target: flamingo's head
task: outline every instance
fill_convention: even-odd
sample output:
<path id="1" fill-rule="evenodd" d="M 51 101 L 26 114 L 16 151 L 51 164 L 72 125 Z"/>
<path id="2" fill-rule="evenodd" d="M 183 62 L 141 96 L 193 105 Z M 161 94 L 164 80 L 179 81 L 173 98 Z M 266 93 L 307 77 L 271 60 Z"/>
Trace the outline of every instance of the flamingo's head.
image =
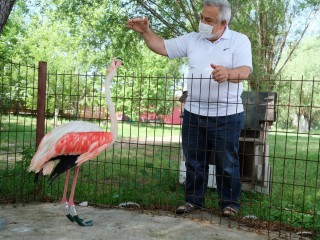
<path id="1" fill-rule="evenodd" d="M 122 65 L 123 65 L 122 60 L 122 59 L 118 57 L 114 57 L 112 60 L 111 66 L 115 68 L 117 68 Z"/>
<path id="2" fill-rule="evenodd" d="M 107 75 L 111 74 L 111 75 L 115 74 L 115 70 L 122 65 L 123 65 L 122 61 L 121 61 L 122 59 L 118 57 L 114 57 L 112 60 L 111 64 L 109 66 L 106 71 L 106 73 Z"/>

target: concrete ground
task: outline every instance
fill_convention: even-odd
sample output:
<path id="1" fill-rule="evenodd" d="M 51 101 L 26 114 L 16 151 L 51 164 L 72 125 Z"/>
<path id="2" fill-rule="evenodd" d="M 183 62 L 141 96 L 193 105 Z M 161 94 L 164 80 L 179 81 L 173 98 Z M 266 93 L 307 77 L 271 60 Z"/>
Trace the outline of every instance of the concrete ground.
<path id="1" fill-rule="evenodd" d="M 33 204 L 0 205 L 0 239 L 26 239 L 39 240 L 54 239 L 63 240 L 74 239 L 99 240 L 110 239 L 114 240 L 119 239 L 130 239 L 135 240 L 154 239 L 187 240 L 191 239 L 202 240 L 211 239 L 222 240 L 243 239 L 247 240 L 282 239 L 302 239 L 291 235 L 268 232 L 263 230 L 253 230 L 232 221 L 228 219 L 210 215 L 210 220 L 204 220 L 203 213 L 199 213 L 182 217 L 175 216 L 172 212 L 158 211 L 152 212 L 148 211 L 132 210 L 116 208 L 117 209 L 105 209 L 90 207 L 85 207 L 77 206 L 77 210 L 80 217 L 87 217 L 93 220 L 93 226 L 87 227 L 82 227 L 69 221 L 65 216 L 60 204 L 58 203 L 31 203 Z"/>

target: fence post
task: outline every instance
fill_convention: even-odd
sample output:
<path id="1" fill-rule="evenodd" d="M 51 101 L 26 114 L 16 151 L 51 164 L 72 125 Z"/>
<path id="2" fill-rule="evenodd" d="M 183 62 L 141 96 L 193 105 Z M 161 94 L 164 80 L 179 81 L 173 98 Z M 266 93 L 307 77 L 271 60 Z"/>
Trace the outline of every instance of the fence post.
<path id="1" fill-rule="evenodd" d="M 38 64 L 38 87 L 37 108 L 37 117 L 36 138 L 36 146 L 38 147 L 40 143 L 40 142 L 44 135 L 45 125 L 45 110 L 46 92 L 46 88 L 47 68 L 47 62 L 40 61 Z"/>
<path id="2" fill-rule="evenodd" d="M 46 92 L 46 88 L 47 68 L 47 62 L 40 61 L 39 63 L 38 61 L 38 86 L 37 107 L 37 116 L 36 137 L 36 147 L 38 147 L 44 135 L 45 125 L 45 110 Z M 40 181 L 38 188 L 35 192 L 37 195 L 42 193 L 42 182 Z M 39 176 L 43 176 L 41 171 Z"/>

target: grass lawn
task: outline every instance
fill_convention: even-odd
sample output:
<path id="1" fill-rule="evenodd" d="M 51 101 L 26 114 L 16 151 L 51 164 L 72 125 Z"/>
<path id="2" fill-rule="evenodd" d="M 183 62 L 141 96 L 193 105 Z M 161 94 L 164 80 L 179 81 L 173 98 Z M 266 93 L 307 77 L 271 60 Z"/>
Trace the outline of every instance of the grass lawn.
<path id="1" fill-rule="evenodd" d="M 76 192 L 76 200 L 85 201 L 99 205 L 116 205 L 122 202 L 129 201 L 135 202 L 146 208 L 172 209 L 183 201 L 184 188 L 178 183 L 181 152 L 179 140 L 175 142 L 169 139 L 179 139 L 180 127 L 160 124 L 131 123 L 119 123 L 119 129 L 118 140 L 113 147 L 87 163 L 82 165 Z M 269 195 L 265 195 L 254 192 L 242 192 L 242 215 L 254 215 L 263 220 L 276 221 L 294 226 L 315 229 L 320 229 L 320 187 L 319 133 L 298 134 L 277 129 L 273 129 L 268 136 L 269 150 L 269 160 L 272 174 L 270 181 L 271 190 Z M 33 175 L 26 171 L 34 150 L 36 119 L 29 117 L 3 115 L 1 119 L 0 152 L 0 192 L 3 197 L 2 201 L 23 200 L 30 200 L 34 198 L 34 189 L 38 187 L 33 184 Z M 65 176 L 62 176 L 50 186 L 44 177 L 40 179 L 43 189 L 40 197 L 47 199 L 61 199 Z M 217 208 L 217 193 L 213 190 L 208 190 L 206 198 L 206 207 L 211 208 Z M 53 121 L 49 119 L 46 124 L 47 132 L 53 128 Z M 102 129 L 106 127 L 101 122 Z"/>

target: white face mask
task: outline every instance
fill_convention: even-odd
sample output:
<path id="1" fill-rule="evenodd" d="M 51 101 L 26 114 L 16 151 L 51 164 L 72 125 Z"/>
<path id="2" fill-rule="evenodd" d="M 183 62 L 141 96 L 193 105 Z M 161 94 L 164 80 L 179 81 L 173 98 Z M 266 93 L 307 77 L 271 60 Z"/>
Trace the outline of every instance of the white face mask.
<path id="1" fill-rule="evenodd" d="M 212 31 L 214 27 L 215 26 L 219 23 L 212 26 L 212 25 L 205 24 L 200 21 L 199 24 L 199 30 L 198 30 L 202 38 L 212 39 L 213 38 L 221 31 L 216 32 L 218 33 L 212 34 Z"/>

